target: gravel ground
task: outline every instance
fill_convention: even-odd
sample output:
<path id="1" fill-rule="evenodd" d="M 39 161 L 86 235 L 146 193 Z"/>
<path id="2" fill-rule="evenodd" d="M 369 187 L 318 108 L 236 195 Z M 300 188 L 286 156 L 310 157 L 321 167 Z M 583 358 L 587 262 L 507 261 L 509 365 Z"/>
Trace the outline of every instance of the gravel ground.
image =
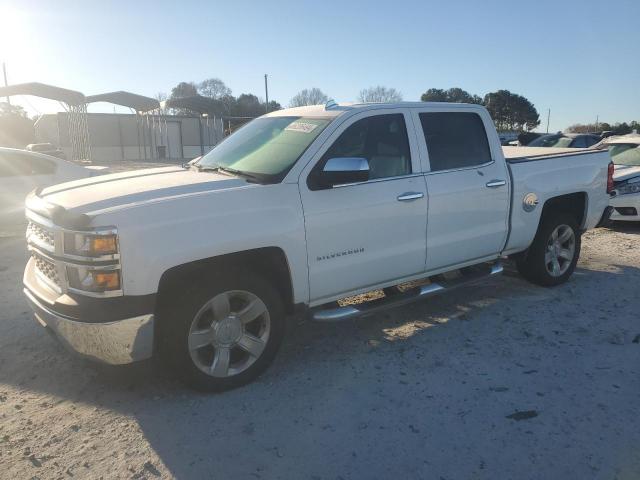
<path id="1" fill-rule="evenodd" d="M 66 478 L 375 479 L 404 478 L 471 479 L 640 479 L 640 321 L 640 268 L 640 227 L 615 231 L 602 229 L 584 235 L 582 262 L 569 283 L 551 290 L 530 285 L 510 271 L 483 284 L 366 319 L 339 324 L 304 324 L 291 331 L 274 365 L 256 383 L 225 394 L 207 395 L 192 392 L 169 377 L 155 361 L 121 368 L 98 367 L 70 355 L 31 318 L 19 284 L 26 255 L 22 236 L 0 238 L 0 473 L 1 478 Z"/>

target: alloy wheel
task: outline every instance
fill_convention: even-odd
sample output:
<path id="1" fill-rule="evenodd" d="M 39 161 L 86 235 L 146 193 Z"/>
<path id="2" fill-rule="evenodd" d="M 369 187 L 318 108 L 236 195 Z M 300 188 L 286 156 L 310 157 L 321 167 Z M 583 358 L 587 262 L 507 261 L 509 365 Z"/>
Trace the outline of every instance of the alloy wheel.
<path id="1" fill-rule="evenodd" d="M 574 258 L 576 245 L 576 238 L 573 230 L 569 225 L 562 224 L 555 228 L 548 240 L 545 255 L 545 266 L 548 273 L 555 277 L 562 276 L 569 268 Z"/>
<path id="2" fill-rule="evenodd" d="M 188 347 L 191 358 L 196 366 L 207 375 L 220 378 L 227 378 L 238 374 L 248 369 L 264 352 L 269 338 L 271 323 L 268 310 L 264 302 L 253 293 L 242 290 L 234 290 L 218 294 L 203 305 L 193 318 L 188 337 Z"/>

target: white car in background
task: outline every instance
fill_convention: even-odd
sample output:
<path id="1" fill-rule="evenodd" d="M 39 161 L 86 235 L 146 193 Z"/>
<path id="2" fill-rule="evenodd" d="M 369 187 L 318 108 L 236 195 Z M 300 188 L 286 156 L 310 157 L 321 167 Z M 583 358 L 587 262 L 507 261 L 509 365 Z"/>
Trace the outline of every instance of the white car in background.
<path id="1" fill-rule="evenodd" d="M 24 199 L 33 190 L 73 180 L 82 179 L 99 174 L 102 167 L 85 167 L 56 157 L 23 150 L 0 147 L 0 230 L 4 230 L 8 227 L 24 222 Z"/>
<path id="2" fill-rule="evenodd" d="M 610 203 L 614 208 L 610 220 L 619 221 L 640 221 L 640 134 L 630 134 L 628 135 L 608 137 L 595 147 L 599 149 L 608 149 L 615 167 L 614 176 L 614 186 L 613 197 Z"/>

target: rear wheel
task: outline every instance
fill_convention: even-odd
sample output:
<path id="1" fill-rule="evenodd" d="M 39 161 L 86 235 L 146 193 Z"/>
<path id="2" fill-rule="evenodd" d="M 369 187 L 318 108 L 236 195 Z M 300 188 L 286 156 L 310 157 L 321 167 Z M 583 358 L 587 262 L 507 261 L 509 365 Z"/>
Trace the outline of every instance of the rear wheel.
<path id="1" fill-rule="evenodd" d="M 517 258 L 516 263 L 519 272 L 531 282 L 544 286 L 554 286 L 566 282 L 575 269 L 579 257 L 581 246 L 581 238 L 576 220 L 572 215 L 563 213 L 546 214 L 541 222 L 540 226 L 532 244 L 528 251 Z"/>
<path id="2" fill-rule="evenodd" d="M 203 280 L 194 283 L 188 294 L 162 315 L 159 328 L 161 353 L 181 379 L 196 389 L 208 391 L 222 391 L 243 385 L 253 380 L 267 368 L 275 356 L 284 334 L 284 312 L 282 302 L 276 290 L 264 278 L 248 273 L 223 279 Z"/>

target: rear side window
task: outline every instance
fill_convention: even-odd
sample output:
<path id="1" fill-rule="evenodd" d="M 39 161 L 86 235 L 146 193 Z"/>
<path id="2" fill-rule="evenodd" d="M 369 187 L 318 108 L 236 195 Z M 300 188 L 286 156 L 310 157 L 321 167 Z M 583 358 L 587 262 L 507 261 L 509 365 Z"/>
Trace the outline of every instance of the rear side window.
<path id="1" fill-rule="evenodd" d="M 586 140 L 586 147 L 590 147 L 594 145 L 600 141 L 601 139 L 597 137 L 587 137 Z"/>
<path id="2" fill-rule="evenodd" d="M 580 136 L 575 138 L 571 145 L 571 147 L 576 148 L 587 148 L 586 137 Z"/>
<path id="3" fill-rule="evenodd" d="M 491 156 L 486 132 L 480 116 L 475 113 L 465 112 L 430 112 L 419 114 L 420 119 L 428 151 L 431 171 L 438 171 L 470 167 L 485 164 L 491 161 Z"/>
<path id="4" fill-rule="evenodd" d="M 329 158 L 344 157 L 359 157 L 366 158 L 369 164 L 370 173 L 369 179 L 378 179 L 406 175 L 411 173 L 411 161 L 410 150 L 406 126 L 403 114 L 382 114 L 384 115 L 371 116 L 357 121 L 346 129 L 325 154 L 320 164 L 320 169 Z"/>

